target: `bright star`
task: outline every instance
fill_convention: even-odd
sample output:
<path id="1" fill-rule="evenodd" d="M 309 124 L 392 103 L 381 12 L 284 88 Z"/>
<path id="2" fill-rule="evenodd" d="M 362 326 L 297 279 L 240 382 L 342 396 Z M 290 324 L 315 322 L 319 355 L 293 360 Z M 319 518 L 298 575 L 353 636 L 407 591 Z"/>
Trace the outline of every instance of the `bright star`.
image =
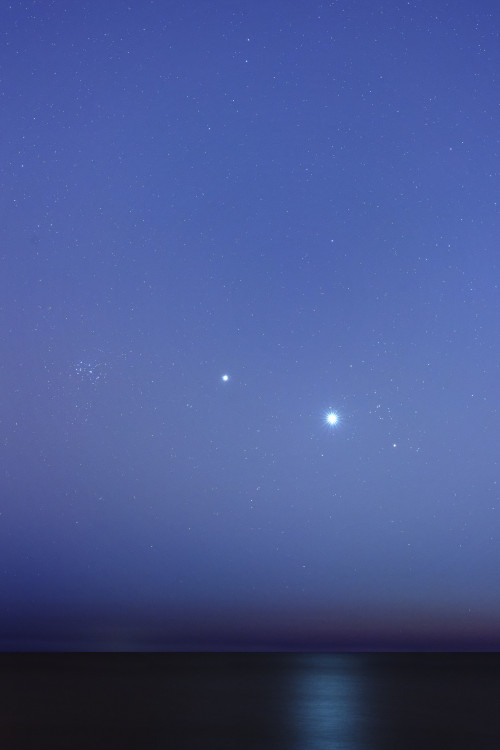
<path id="1" fill-rule="evenodd" d="M 338 415 L 334 412 L 329 412 L 326 416 L 326 420 L 329 425 L 333 426 L 337 424 L 339 420 L 339 419 Z"/>
<path id="2" fill-rule="evenodd" d="M 229 375 L 227 374 L 223 374 L 222 377 L 222 381 L 227 382 L 229 379 Z"/>

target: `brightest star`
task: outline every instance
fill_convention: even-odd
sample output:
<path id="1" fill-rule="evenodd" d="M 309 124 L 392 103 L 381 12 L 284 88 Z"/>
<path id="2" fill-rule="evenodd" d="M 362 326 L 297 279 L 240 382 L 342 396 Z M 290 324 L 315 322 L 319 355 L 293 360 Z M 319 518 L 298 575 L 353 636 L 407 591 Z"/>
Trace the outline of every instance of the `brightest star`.
<path id="1" fill-rule="evenodd" d="M 337 414 L 333 412 L 329 412 L 326 416 L 326 420 L 328 424 L 333 426 L 334 425 L 338 423 L 338 416 Z"/>

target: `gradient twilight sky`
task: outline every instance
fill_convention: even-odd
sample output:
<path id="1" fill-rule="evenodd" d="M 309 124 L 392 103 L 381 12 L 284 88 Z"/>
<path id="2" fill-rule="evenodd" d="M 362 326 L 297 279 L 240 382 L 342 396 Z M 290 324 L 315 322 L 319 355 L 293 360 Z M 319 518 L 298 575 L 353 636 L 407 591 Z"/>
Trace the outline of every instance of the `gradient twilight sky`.
<path id="1" fill-rule="evenodd" d="M 49 641 L 52 648 L 77 635 L 83 644 L 136 648 L 140 638 L 157 638 L 168 647 L 285 645 L 338 647 L 354 638 L 360 647 L 426 642 L 433 634 L 479 644 L 500 625 L 500 291 L 500 9 L 496 1 L 248 0 L 90 0 L 86 2 L 15 0 L 1 5 L 0 273 L 1 349 L 0 584 L 4 647 Z M 336 425 L 326 421 L 330 409 L 339 416 Z"/>

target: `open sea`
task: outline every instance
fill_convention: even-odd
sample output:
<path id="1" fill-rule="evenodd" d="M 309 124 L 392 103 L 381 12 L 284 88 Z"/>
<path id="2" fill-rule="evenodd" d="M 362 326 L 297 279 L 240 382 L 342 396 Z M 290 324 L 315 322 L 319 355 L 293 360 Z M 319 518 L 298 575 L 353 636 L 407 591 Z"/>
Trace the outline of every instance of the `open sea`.
<path id="1" fill-rule="evenodd" d="M 60 750 L 122 750 L 129 747 L 144 750 L 406 750 L 500 750 L 500 654 L 460 653 L 397 654 L 141 653 L 114 653 L 0 654 L 0 749 L 9 750 L 20 748 Z"/>

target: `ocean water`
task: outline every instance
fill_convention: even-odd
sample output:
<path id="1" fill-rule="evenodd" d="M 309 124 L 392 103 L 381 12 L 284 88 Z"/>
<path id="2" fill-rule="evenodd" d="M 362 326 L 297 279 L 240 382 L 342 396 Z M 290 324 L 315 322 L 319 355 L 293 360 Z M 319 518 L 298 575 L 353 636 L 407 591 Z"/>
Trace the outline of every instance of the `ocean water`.
<path id="1" fill-rule="evenodd" d="M 500 654 L 165 654 L 62 654 L 0 654 L 0 747 L 4 750 L 31 748 L 111 750 L 115 748 L 229 750 L 442 750 L 498 750 L 500 746 Z"/>

